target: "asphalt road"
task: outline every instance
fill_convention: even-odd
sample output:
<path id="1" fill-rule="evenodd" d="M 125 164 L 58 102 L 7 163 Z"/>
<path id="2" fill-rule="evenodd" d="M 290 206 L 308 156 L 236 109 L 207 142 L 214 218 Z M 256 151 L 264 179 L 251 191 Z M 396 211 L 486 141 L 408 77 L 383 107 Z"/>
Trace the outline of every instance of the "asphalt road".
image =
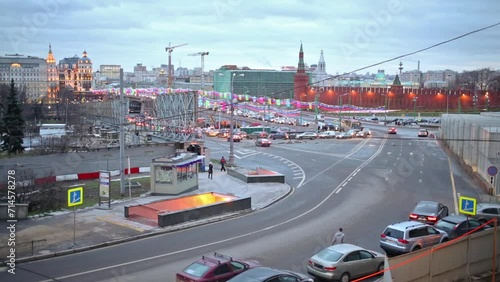
<path id="1" fill-rule="evenodd" d="M 450 175 L 450 161 L 434 140 L 416 138 L 416 128 L 401 128 L 397 135 L 386 136 L 386 128 L 371 124 L 373 137 L 367 139 L 345 140 L 322 140 L 288 144 L 276 142 L 269 148 L 256 148 L 250 140 L 235 144 L 235 150 L 240 153 L 236 161 L 243 166 L 253 166 L 257 165 L 284 173 L 289 183 L 295 188 L 293 193 L 285 199 L 266 209 L 243 217 L 102 249 L 41 261 L 18 265 L 16 276 L 0 273 L 0 281 L 43 281 L 47 278 L 55 278 L 59 281 L 174 281 L 174 274 L 182 269 L 200 255 L 215 251 L 242 258 L 260 260 L 264 265 L 304 272 L 308 257 L 330 244 L 334 232 L 341 226 L 345 229 L 346 241 L 379 251 L 379 236 L 387 224 L 407 219 L 409 213 L 416 201 L 428 199 L 440 201 L 454 209 L 454 192 Z M 475 193 L 474 184 L 452 162 L 451 169 L 455 175 L 456 193 Z M 227 153 L 228 143 L 210 139 L 207 144 L 213 152 Z"/>

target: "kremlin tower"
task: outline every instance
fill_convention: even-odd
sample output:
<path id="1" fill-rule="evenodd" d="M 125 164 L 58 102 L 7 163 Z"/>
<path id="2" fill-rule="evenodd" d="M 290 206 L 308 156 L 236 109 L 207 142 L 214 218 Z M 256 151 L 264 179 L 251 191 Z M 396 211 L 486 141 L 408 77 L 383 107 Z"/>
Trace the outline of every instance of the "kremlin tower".
<path id="1" fill-rule="evenodd" d="M 309 77 L 306 73 L 304 62 L 304 56 L 302 43 L 301 42 L 299 54 L 299 59 L 297 71 L 296 75 L 294 77 L 294 100 L 301 101 L 305 98 L 301 98 L 301 96 L 306 94 L 307 93 L 307 89 L 309 82 Z"/>

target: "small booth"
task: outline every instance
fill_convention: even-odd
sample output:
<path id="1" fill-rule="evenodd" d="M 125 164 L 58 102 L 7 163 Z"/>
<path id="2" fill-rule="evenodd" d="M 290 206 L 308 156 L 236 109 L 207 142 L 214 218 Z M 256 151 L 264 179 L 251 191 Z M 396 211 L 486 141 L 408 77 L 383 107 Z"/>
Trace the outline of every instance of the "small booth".
<path id="1" fill-rule="evenodd" d="M 154 195 L 177 195 L 198 189 L 198 167 L 205 157 L 197 155 L 199 154 L 182 151 L 171 156 L 154 158 L 151 164 L 151 193 Z"/>

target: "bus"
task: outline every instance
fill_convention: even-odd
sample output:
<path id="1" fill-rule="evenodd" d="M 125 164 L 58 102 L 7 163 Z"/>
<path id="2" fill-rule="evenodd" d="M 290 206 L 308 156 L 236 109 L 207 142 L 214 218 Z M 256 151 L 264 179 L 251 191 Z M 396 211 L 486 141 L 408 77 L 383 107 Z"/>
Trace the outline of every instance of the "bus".
<path id="1" fill-rule="evenodd" d="M 60 137 L 65 136 L 68 132 L 68 128 L 66 124 L 43 124 L 40 126 L 39 135 L 43 138 Z"/>

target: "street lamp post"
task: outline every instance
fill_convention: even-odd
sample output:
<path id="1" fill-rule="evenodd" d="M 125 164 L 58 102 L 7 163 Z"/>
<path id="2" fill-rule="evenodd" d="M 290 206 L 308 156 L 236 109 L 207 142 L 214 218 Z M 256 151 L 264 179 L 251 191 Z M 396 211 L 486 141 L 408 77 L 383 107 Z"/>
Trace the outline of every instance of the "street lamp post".
<path id="1" fill-rule="evenodd" d="M 234 147 L 234 104 L 236 104 L 237 100 L 233 99 L 234 85 L 234 81 L 236 74 L 237 73 L 233 73 L 231 83 L 231 90 L 230 111 L 230 140 L 229 157 L 228 164 L 232 166 L 236 165 L 235 164 Z M 243 77 L 244 75 L 245 74 L 240 74 L 237 76 Z"/>
<path id="2" fill-rule="evenodd" d="M 315 118 L 316 130 L 319 134 L 319 121 L 318 117 L 319 113 L 319 101 L 318 103 L 320 93 L 318 88 L 315 94 L 314 98 L 315 106 Z"/>
<path id="3" fill-rule="evenodd" d="M 478 96 L 476 92 L 473 96 L 473 105 L 474 113 L 476 113 L 477 112 L 477 108 Z"/>
<path id="4" fill-rule="evenodd" d="M 450 91 L 452 90 L 448 90 L 446 97 L 446 112 L 448 115 L 449 111 L 449 99 Z"/>
<path id="5" fill-rule="evenodd" d="M 339 132 L 343 131 L 342 130 L 342 120 L 341 113 L 343 104 L 342 97 L 343 96 L 350 94 L 351 93 L 345 93 L 340 95 L 339 96 L 339 103 L 338 101 L 339 107 L 338 115 L 339 117 Z"/>
<path id="6" fill-rule="evenodd" d="M 418 97 L 414 97 L 413 100 L 414 106 L 413 113 L 414 121 L 416 118 L 416 103 L 418 99 Z"/>

